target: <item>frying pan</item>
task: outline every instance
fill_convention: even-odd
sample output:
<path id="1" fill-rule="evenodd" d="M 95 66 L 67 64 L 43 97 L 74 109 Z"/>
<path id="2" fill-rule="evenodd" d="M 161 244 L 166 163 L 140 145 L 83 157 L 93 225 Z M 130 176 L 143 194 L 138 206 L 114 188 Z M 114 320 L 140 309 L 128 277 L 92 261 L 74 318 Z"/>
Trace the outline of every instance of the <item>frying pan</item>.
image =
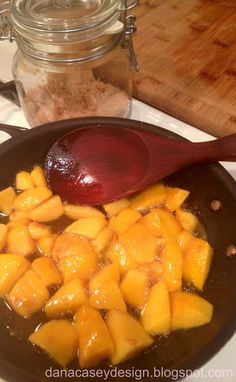
<path id="1" fill-rule="evenodd" d="M 214 315 L 211 323 L 202 327 L 184 331 L 176 331 L 167 336 L 157 337 L 154 347 L 118 366 L 123 370 L 149 370 L 153 374 L 153 368 L 193 370 L 199 368 L 221 349 L 234 333 L 236 325 L 236 259 L 227 259 L 226 254 L 226 248 L 231 244 L 236 242 L 236 184 L 229 174 L 218 164 L 211 165 L 199 165 L 187 168 L 163 180 L 167 185 L 187 188 L 190 192 L 189 205 L 192 211 L 197 215 L 206 228 L 208 239 L 214 249 L 213 262 L 202 296 L 214 305 Z M 56 139 L 73 129 L 96 124 L 111 125 L 146 130 L 175 139 L 182 139 L 177 135 L 158 127 L 141 122 L 122 119 L 100 117 L 102 118 L 83 118 L 50 123 L 25 132 L 8 130 L 14 137 L 0 146 L 0 190 L 14 183 L 15 174 L 22 169 L 31 169 L 34 164 L 43 164 L 47 151 Z M 11 382 L 75 381 L 81 379 L 65 378 L 50 378 L 50 373 L 45 378 L 45 371 L 50 368 L 59 369 L 58 365 L 48 358 L 45 354 L 28 343 L 22 335 L 23 330 L 29 335 L 42 320 L 41 314 L 35 315 L 31 321 L 25 320 L 10 312 L 1 300 L 0 305 L 0 376 Z M 213 212 L 210 207 L 210 202 L 216 198 L 222 202 L 222 209 L 218 212 Z M 167 381 L 176 380 L 176 377 L 170 378 L 162 377 L 157 381 Z M 99 369 L 107 369 L 111 367 L 107 363 L 99 365 Z M 77 361 L 68 368 L 78 368 Z M 143 381 L 151 381 L 150 377 L 142 377 Z M 108 380 L 121 381 L 117 376 Z M 131 377 L 124 380 L 130 381 L 136 379 Z M 97 381 L 104 378 L 92 378 Z"/>

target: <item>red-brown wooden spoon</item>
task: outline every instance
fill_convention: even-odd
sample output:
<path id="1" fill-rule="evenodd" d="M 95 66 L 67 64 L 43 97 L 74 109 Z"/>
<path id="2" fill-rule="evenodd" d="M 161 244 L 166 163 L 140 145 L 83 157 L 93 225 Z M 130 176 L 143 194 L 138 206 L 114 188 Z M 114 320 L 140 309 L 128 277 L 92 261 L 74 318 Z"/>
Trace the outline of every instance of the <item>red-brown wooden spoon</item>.
<path id="1" fill-rule="evenodd" d="M 99 126 L 89 126 L 75 130 L 65 135 L 56 142 L 48 152 L 45 164 L 45 169 L 48 183 L 53 192 L 60 195 L 63 200 L 76 204 L 100 205 L 116 199 L 130 195 L 174 172 L 191 164 L 221 160 L 228 161 L 236 161 L 236 134 L 221 139 L 200 143 L 194 143 L 187 141 L 179 141 L 162 137 L 149 132 L 122 128 L 115 126 L 105 127 Z"/>

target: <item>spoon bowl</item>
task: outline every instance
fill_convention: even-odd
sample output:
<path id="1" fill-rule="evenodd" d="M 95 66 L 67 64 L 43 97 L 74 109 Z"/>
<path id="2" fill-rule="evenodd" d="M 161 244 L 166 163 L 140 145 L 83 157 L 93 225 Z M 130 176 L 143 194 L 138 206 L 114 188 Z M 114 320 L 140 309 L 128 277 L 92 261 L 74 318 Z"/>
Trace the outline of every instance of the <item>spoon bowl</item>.
<path id="1" fill-rule="evenodd" d="M 122 197 L 126 197 L 165 177 L 191 164 L 221 160 L 236 160 L 236 134 L 214 141 L 199 143 L 194 143 L 187 141 L 179 141 L 159 136 L 148 131 L 135 130 L 113 126 L 93 125 L 78 129 L 68 133 L 55 142 L 48 152 L 45 163 L 45 170 L 48 183 L 53 192 L 60 195 L 62 199 L 74 204 L 100 205 Z"/>

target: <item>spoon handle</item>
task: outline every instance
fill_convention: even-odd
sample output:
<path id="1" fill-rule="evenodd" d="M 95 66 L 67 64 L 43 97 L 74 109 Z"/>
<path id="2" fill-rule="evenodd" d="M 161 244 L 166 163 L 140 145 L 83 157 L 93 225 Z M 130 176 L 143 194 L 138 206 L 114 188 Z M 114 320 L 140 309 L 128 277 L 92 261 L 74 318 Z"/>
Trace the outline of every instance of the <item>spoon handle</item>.
<path id="1" fill-rule="evenodd" d="M 172 139 L 168 139 L 157 136 L 154 138 L 152 134 L 144 134 L 142 131 L 142 136 L 145 137 L 146 144 L 148 145 L 150 154 L 150 165 L 148 174 L 144 181 L 150 183 L 162 178 L 190 165 L 201 163 L 207 163 L 219 161 L 236 161 L 236 134 L 231 135 L 223 138 L 205 142 L 199 142 L 195 143 L 188 141 L 179 141 Z"/>
<path id="2" fill-rule="evenodd" d="M 236 134 L 232 134 L 223 138 L 218 139 L 207 142 L 197 143 L 193 143 L 192 145 L 193 150 L 195 148 L 196 153 L 198 157 L 199 161 L 236 161 Z"/>

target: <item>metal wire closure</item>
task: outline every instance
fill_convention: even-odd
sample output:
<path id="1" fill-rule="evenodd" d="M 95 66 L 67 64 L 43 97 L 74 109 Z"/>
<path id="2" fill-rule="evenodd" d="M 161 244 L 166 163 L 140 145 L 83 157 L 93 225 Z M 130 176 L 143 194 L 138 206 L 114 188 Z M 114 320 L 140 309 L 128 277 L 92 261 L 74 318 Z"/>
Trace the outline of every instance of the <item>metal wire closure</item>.
<path id="1" fill-rule="evenodd" d="M 123 20 L 122 20 L 124 24 L 124 35 L 123 37 L 122 46 L 129 49 L 130 59 L 133 67 L 135 71 L 139 71 L 139 67 L 136 56 L 133 44 L 132 34 L 137 30 L 135 22 L 136 22 L 136 16 L 132 15 L 127 15 L 127 11 L 131 10 L 132 9 L 137 5 L 139 4 L 139 0 L 135 0 L 131 1 L 125 0 L 124 3 L 124 11 Z"/>
<path id="2" fill-rule="evenodd" d="M 9 6 L 10 8 L 10 3 L 9 1 L 5 1 L 0 4 L 0 41 L 3 40 L 9 40 L 11 43 L 14 39 L 13 32 L 13 28 L 10 19 L 10 13 Z"/>

